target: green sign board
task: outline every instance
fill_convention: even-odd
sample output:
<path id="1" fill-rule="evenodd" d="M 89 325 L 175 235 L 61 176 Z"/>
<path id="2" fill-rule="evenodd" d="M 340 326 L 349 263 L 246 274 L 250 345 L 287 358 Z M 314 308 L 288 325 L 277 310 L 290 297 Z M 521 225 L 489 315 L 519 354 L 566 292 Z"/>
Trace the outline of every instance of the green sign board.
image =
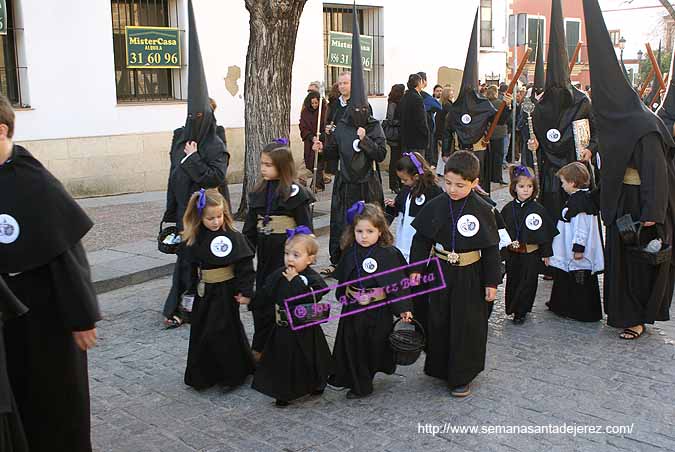
<path id="1" fill-rule="evenodd" d="M 125 30 L 126 48 L 126 67 L 140 69 L 177 68 L 181 67 L 180 37 L 178 28 L 126 26 Z"/>
<path id="2" fill-rule="evenodd" d="M 7 33 L 7 15 L 6 0 L 0 0 L 0 35 L 6 35 Z"/>
<path id="3" fill-rule="evenodd" d="M 328 59 L 327 66 L 347 67 L 351 67 L 352 34 L 339 32 L 329 31 Z M 361 35 L 360 39 L 362 63 L 364 71 L 371 71 L 373 62 L 373 37 Z"/>

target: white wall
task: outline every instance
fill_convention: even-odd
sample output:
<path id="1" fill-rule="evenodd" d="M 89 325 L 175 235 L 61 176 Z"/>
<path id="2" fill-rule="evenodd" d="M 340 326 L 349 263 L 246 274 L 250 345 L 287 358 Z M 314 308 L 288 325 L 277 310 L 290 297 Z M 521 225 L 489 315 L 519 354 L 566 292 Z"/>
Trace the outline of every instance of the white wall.
<path id="1" fill-rule="evenodd" d="M 111 10 L 109 1 L 62 0 L 55 2 L 40 0 L 14 0 L 18 18 L 22 19 L 27 75 L 31 109 L 17 111 L 16 137 L 18 141 L 158 132 L 171 130 L 184 123 L 187 105 L 181 102 L 158 104 L 125 105 L 117 103 L 115 87 Z M 394 83 L 405 83 L 410 72 L 427 71 L 430 86 L 436 84 L 438 67 L 463 68 L 472 22 L 479 1 L 420 0 L 421 6 L 413 10 L 408 2 L 377 0 L 366 0 L 356 4 L 384 7 L 385 79 L 385 94 Z M 217 116 L 220 123 L 229 128 L 244 126 L 243 82 L 248 41 L 249 17 L 242 0 L 198 0 L 194 5 L 209 91 L 219 105 Z M 308 82 L 323 78 L 323 0 L 308 0 L 303 13 L 297 40 L 293 77 L 291 122 L 296 125 Z M 225 90 L 224 81 L 229 66 L 238 66 L 241 71 L 238 93 L 234 96 Z M 371 98 L 376 117 L 383 118 L 386 107 L 386 98 Z M 179 28 L 186 28 L 186 2 L 180 0 L 182 19 Z M 329 3 L 351 5 L 349 0 L 336 0 Z M 419 17 L 419 23 L 412 22 L 411 17 Z M 495 0 L 496 5 L 507 0 Z"/>

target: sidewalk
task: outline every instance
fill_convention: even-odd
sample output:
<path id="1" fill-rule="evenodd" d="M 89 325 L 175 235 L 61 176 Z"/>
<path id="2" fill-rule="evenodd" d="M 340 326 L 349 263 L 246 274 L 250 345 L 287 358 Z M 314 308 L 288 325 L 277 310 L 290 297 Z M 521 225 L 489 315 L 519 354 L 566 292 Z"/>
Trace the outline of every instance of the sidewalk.
<path id="1" fill-rule="evenodd" d="M 92 277 L 97 293 L 102 293 L 172 274 L 176 256 L 163 254 L 157 250 L 156 238 L 159 231 L 159 222 L 164 212 L 166 192 L 148 192 L 143 193 L 84 199 L 78 201 L 96 224 L 83 240 L 92 271 Z M 333 184 L 329 184 L 324 192 L 318 194 L 314 212 L 314 224 L 316 235 L 328 235 L 329 228 L 331 196 Z M 493 184 L 493 198 L 502 206 L 509 196 L 506 187 Z M 230 185 L 231 199 L 235 212 L 240 204 L 242 184 Z M 385 197 L 394 197 L 388 186 L 388 175 L 383 173 Z M 244 222 L 235 222 L 237 229 L 241 230 Z"/>

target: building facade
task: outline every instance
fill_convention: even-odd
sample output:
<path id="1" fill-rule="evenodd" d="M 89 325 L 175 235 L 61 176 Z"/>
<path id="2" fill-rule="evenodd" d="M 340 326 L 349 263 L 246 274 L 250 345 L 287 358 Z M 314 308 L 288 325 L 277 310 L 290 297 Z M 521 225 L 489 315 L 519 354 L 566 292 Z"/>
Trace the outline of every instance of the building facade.
<path id="1" fill-rule="evenodd" d="M 63 0 L 57 3 L 40 0 L 7 0 L 8 34 L 1 37 L 4 65 L 0 72 L 0 89 L 15 103 L 17 120 L 14 140 L 27 146 L 77 197 L 166 189 L 168 154 L 172 131 L 185 123 L 187 86 L 186 0 Z M 424 0 L 413 10 L 408 2 L 372 0 L 356 2 L 362 34 L 374 37 L 373 67 L 367 78 L 369 96 L 376 117 L 383 118 L 386 111 L 386 96 L 393 83 L 404 83 L 411 72 L 426 71 L 430 84 L 451 82 L 447 74 L 462 70 L 476 7 L 481 6 L 481 74 L 498 74 L 501 80 L 505 78 L 507 0 L 452 2 L 441 0 Z M 209 91 L 217 103 L 216 119 L 227 129 L 228 144 L 232 157 L 228 178 L 234 183 L 242 178 L 244 155 L 244 74 L 250 21 L 243 0 L 193 0 Z M 327 3 L 317 0 L 307 0 L 298 32 L 292 82 L 291 138 L 297 161 L 301 161 L 302 149 L 297 125 L 308 82 L 315 80 L 332 80 L 338 70 L 326 66 L 326 38 L 328 31 L 345 31 L 345 24 L 351 24 L 351 0 L 337 0 Z M 178 69 L 128 69 L 124 32 L 126 26 L 178 27 L 183 59 Z"/>

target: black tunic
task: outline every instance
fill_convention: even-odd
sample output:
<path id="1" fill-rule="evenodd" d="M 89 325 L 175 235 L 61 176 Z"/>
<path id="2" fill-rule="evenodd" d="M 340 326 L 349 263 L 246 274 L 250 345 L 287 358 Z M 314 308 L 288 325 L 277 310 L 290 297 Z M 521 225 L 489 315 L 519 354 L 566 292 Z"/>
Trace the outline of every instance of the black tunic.
<path id="1" fill-rule="evenodd" d="M 339 160 L 339 170 L 336 176 L 332 194 L 330 224 L 329 252 L 332 264 L 336 265 L 340 258 L 340 237 L 345 228 L 346 212 L 355 202 L 362 200 L 368 203 L 376 203 L 384 208 L 384 199 L 382 181 L 378 164 L 386 158 L 386 139 L 380 123 L 371 117 L 366 127 L 366 137 L 358 145 L 358 153 L 354 148 L 355 143 L 358 143 L 357 128 L 352 125 L 349 117 L 343 117 L 334 133 L 334 138 L 331 145 L 326 146 L 325 153 L 326 159 Z"/>
<path id="2" fill-rule="evenodd" d="M 612 222 L 607 228 L 606 250 L 605 254 L 606 264 L 604 283 L 604 305 L 608 324 L 613 327 L 624 328 L 642 324 L 668 320 L 675 278 L 675 264 L 672 257 L 669 263 L 653 266 L 636 261 L 626 250 L 621 242 L 616 223 Z M 650 134 L 643 137 L 636 146 L 632 156 L 631 166 L 637 169 L 641 178 L 641 186 L 623 184 L 619 199 L 616 218 L 629 213 L 635 221 L 655 221 L 660 227 L 664 242 L 674 246 L 673 227 L 675 219 L 675 172 L 673 161 L 665 158 L 661 140 L 657 134 Z M 658 231 L 657 227 L 646 228 L 641 241 L 649 241 Z"/>
<path id="3" fill-rule="evenodd" d="M 62 451 L 91 452 L 89 394 L 87 354 L 78 348 L 72 336 L 72 332 L 92 330 L 100 316 L 86 255 L 80 241 L 93 224 L 55 178 L 23 148 L 15 145 L 9 161 L 0 166 L 0 222 L 3 226 L 0 239 L 0 273 L 5 279 L 9 288 L 29 309 L 28 313 L 5 323 L 4 334 L 10 383 L 17 403 L 31 452 L 53 451 L 56 443 Z M 39 206 L 40 216 L 35 216 L 35 206 Z"/>
<path id="4" fill-rule="evenodd" d="M 253 389 L 280 400 L 290 401 L 324 388 L 331 369 L 332 360 L 329 348 L 320 324 L 295 330 L 288 326 L 280 326 L 275 323 L 264 350 L 263 356 L 256 371 L 252 385 Z M 317 272 L 309 267 L 289 282 L 282 274 L 285 268 L 278 269 L 268 277 L 263 288 L 256 293 L 255 305 L 279 306 L 280 309 L 285 310 L 285 300 L 314 291 L 318 302 L 327 292 L 327 285 Z M 304 304 L 313 302 L 313 296 L 305 296 L 289 303 L 289 310 L 293 312 L 292 306 L 298 303 Z"/>
<path id="5" fill-rule="evenodd" d="M 331 385 L 350 388 L 356 394 L 367 395 L 373 392 L 372 380 L 377 372 L 392 374 L 396 368 L 393 351 L 389 347 L 388 338 L 393 326 L 392 314 L 397 316 L 404 312 L 412 311 L 412 303 L 409 298 L 389 303 L 359 312 L 353 313 L 364 308 L 346 295 L 346 285 L 352 285 L 366 289 L 380 287 L 390 289 L 385 301 L 373 302 L 377 305 L 403 297 L 409 296 L 410 290 L 406 283 L 408 276 L 405 269 L 396 270 L 385 274 L 381 273 L 407 265 L 398 248 L 375 245 L 367 249 L 356 245 L 345 250 L 336 272 L 336 278 L 341 285 L 336 290 L 336 295 L 342 306 L 333 352 L 335 363 L 335 372 L 328 381 Z M 369 273 L 364 270 L 364 261 L 376 262 L 373 273 Z M 368 276 L 373 276 L 359 283 L 353 281 Z"/>
<path id="6" fill-rule="evenodd" d="M 257 230 L 258 217 L 268 214 L 272 216 L 286 216 L 294 219 L 297 225 L 305 225 L 313 230 L 313 222 L 310 211 L 310 206 L 315 200 L 313 194 L 303 186 L 293 183 L 288 198 L 278 192 L 279 181 L 268 181 L 262 190 L 249 193 L 249 208 L 242 232 L 250 241 L 257 253 L 256 288 L 263 287 L 266 277 L 276 270 L 284 265 L 284 250 L 286 239 L 286 231 L 267 235 Z M 253 311 L 254 325 L 255 330 L 252 345 L 253 350 L 261 352 L 273 328 L 274 320 L 273 310 L 268 306 L 264 306 L 259 309 L 248 308 Z"/>
<path id="7" fill-rule="evenodd" d="M 505 205 L 501 212 L 508 233 L 513 241 L 517 241 L 521 244 L 539 245 L 539 249 L 531 253 L 518 253 L 508 248 L 506 254 L 506 268 L 507 274 L 505 306 L 507 315 L 514 314 L 521 316 L 531 311 L 535 299 L 541 265 L 541 259 L 552 255 L 552 239 L 559 233 L 555 225 L 545 208 L 536 201 L 529 199 L 523 202 L 515 199 Z"/>
<path id="8" fill-rule="evenodd" d="M 235 278 L 225 282 L 205 284 L 203 298 L 196 293 L 192 311 L 190 337 L 186 369 L 184 380 L 186 384 L 199 390 L 218 384 L 226 386 L 236 386 L 242 384 L 247 376 L 253 373 L 254 367 L 249 343 L 239 313 L 239 305 L 234 298 L 237 293 L 247 297 L 252 297 L 255 274 L 252 261 L 254 253 L 245 237 L 236 230 L 220 231 L 213 232 L 201 226 L 196 242 L 187 248 L 188 257 L 197 275 L 196 267 L 206 270 L 219 268 L 230 265 L 234 266 Z"/>
<path id="9" fill-rule="evenodd" d="M 565 165 L 577 160 L 572 123 L 576 120 L 589 119 L 591 137 L 588 149 L 595 153 L 597 149 L 597 141 L 595 121 L 588 96 L 572 87 L 573 99 L 572 106 L 559 111 L 563 107 L 554 108 L 546 98 L 546 93 L 533 114 L 533 123 L 535 134 L 540 145 L 537 154 L 539 166 L 540 192 L 540 201 L 548 211 L 551 218 L 557 221 L 567 199 L 567 195 L 562 188 L 556 172 Z M 551 132 L 553 129 L 559 133 Z"/>
<path id="10" fill-rule="evenodd" d="M 468 384 L 484 369 L 487 337 L 487 322 L 491 305 L 485 301 L 485 287 L 497 287 L 501 280 L 499 250 L 499 235 L 492 207 L 477 194 L 472 191 L 467 198 L 452 202 L 456 225 L 454 249 L 459 253 L 481 250 L 481 260 L 468 266 L 453 266 L 440 259 L 446 289 L 429 293 L 429 313 L 427 337 L 427 352 L 424 370 L 427 375 L 446 380 L 450 387 Z M 438 244 L 448 251 L 452 251 L 453 228 L 449 204 L 450 199 L 447 195 L 437 197 L 424 207 L 412 224 L 417 230 L 411 250 L 411 262 L 428 258 L 431 248 Z"/>
<path id="11" fill-rule="evenodd" d="M 20 315 L 24 314 L 27 310 L 8 288 L 3 278 L 0 276 L 0 450 L 4 452 L 28 452 L 28 445 L 9 381 L 5 353 L 3 329 L 3 322 Z"/>

